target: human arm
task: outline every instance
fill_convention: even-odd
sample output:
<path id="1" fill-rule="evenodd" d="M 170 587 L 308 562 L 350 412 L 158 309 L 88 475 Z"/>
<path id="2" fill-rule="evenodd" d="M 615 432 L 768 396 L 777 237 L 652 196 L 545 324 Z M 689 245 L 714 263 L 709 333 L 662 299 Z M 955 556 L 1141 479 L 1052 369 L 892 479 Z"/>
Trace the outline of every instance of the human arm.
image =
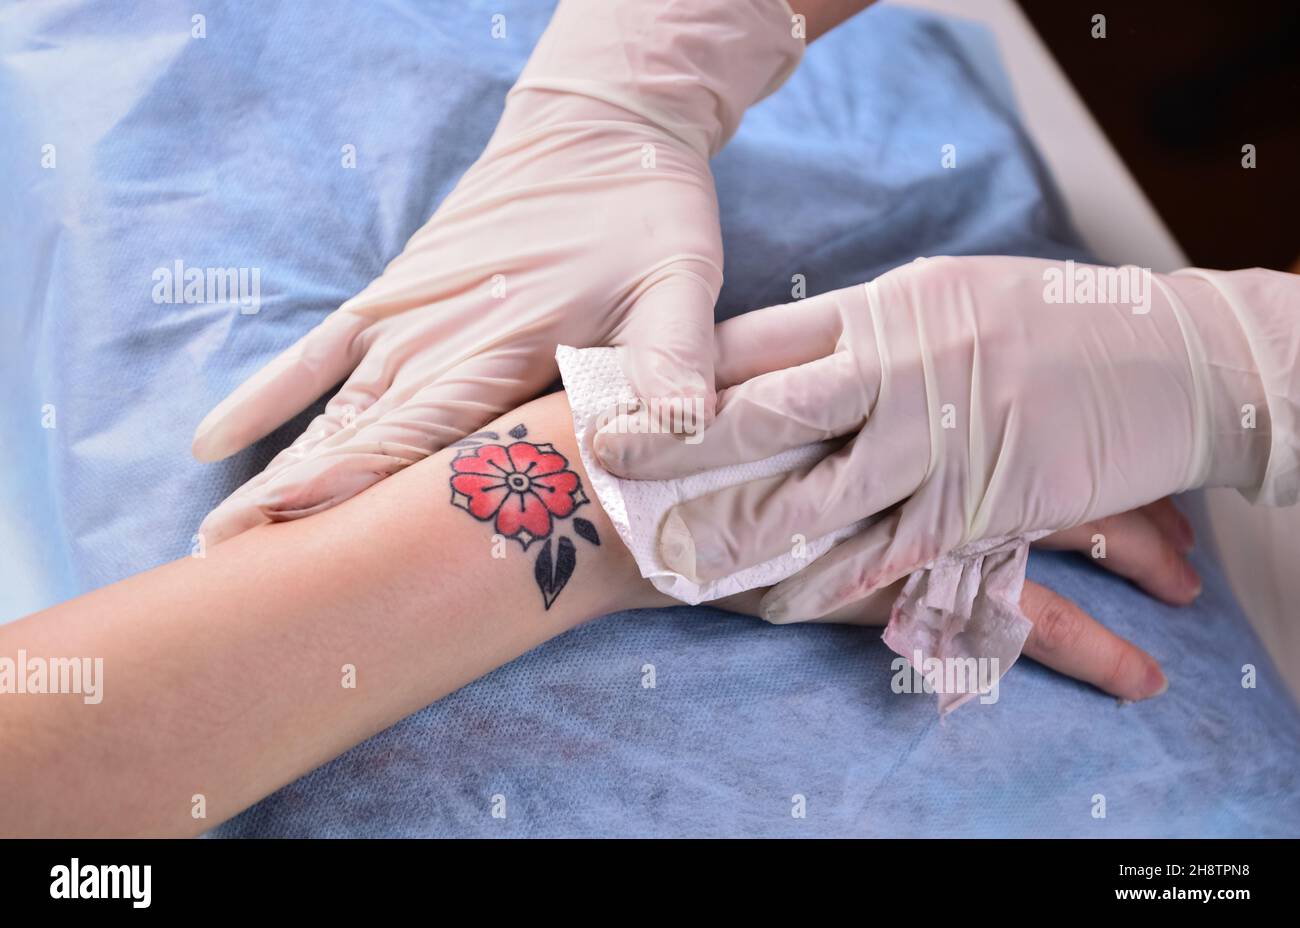
<path id="1" fill-rule="evenodd" d="M 447 449 L 312 519 L 260 526 L 196 558 L 185 558 L 0 628 L 0 661 L 23 650 L 35 657 L 102 658 L 99 704 L 87 704 L 81 694 L 0 696 L 0 835 L 186 835 L 204 831 L 396 721 L 589 618 L 627 609 L 673 604 L 643 580 L 600 506 L 593 501 L 553 519 L 552 565 L 562 536 L 574 545 L 575 568 L 548 607 L 536 576 L 543 538 L 523 546 L 494 513 L 471 514 L 473 485 L 454 502 L 451 481 L 478 468 L 453 463 L 482 458 L 487 446 L 551 443 L 587 489 L 564 394 L 551 394 L 489 425 L 496 437 L 480 436 L 464 447 Z M 1148 678 L 1156 662 L 1052 592 L 1028 583 L 1021 604 L 1035 626 L 1026 655 L 1127 699 L 1156 693 Z M 897 589 L 887 588 L 829 614 L 828 621 L 883 625 Z M 718 602 L 721 608 L 757 615 L 762 590 Z M 574 529 L 578 517 L 588 520 L 598 544 Z M 203 796 L 206 818 L 194 818 L 196 796 Z M 529 432 L 520 440 L 508 433 L 522 424 Z"/>
<path id="2" fill-rule="evenodd" d="M 203 558 L 184 558 L 0 628 L 0 656 L 102 658 L 101 702 L 87 705 L 82 695 L 0 694 L 0 834 L 195 834 L 212 826 L 403 717 L 581 622 L 617 610 L 667 602 L 643 582 L 597 503 L 578 504 L 570 517 L 553 519 L 552 551 L 559 537 L 570 537 L 577 548 L 574 572 L 548 609 L 534 576 L 541 538 L 524 549 L 513 537 L 494 542 L 495 527 L 452 504 L 452 461 L 467 448 L 451 448 L 313 519 L 265 525 L 208 550 Z M 567 406 L 559 395 L 528 404 L 496 425 L 505 445 L 517 443 L 505 430 L 527 427 L 526 443 L 548 443 L 578 467 Z M 579 515 L 589 521 L 600 545 L 575 536 L 571 526 Z M 191 817 L 194 796 L 206 801 L 206 820 Z M 347 665 L 355 669 L 355 688 L 346 687 Z"/>
<path id="3" fill-rule="evenodd" d="M 806 471 L 734 487 L 678 506 L 664 522 L 660 546 L 666 561 L 685 575 L 705 579 L 766 559 L 795 532 L 812 538 L 871 515 L 882 517 L 770 592 L 763 613 L 772 619 L 821 615 L 974 540 L 1075 527 L 1199 486 L 1234 486 L 1272 503 L 1295 499 L 1300 377 L 1293 364 L 1299 339 L 1296 278 L 1263 270 L 1160 275 L 1124 268 L 1132 299 L 1058 299 L 1059 277 L 1073 266 L 1021 257 L 931 258 L 898 268 L 870 283 L 742 316 L 719 329 L 720 352 L 745 359 L 729 377 L 716 420 L 693 446 L 662 435 L 600 434 L 594 448 L 608 469 L 625 476 L 661 478 L 762 457 L 816 439 L 847 437 L 844 447 Z M 1116 285 L 1112 269 L 1076 266 L 1094 287 Z"/>

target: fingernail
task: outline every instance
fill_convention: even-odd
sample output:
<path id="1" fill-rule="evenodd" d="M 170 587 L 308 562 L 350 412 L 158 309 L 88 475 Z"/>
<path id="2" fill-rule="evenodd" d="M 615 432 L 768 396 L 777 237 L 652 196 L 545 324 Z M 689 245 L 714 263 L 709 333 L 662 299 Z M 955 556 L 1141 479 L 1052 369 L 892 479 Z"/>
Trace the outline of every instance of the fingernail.
<path id="1" fill-rule="evenodd" d="M 1199 596 L 1202 590 L 1202 581 L 1199 575 L 1189 562 L 1184 562 L 1183 567 L 1183 578 L 1185 587 L 1189 590 L 1193 598 Z"/>
<path id="2" fill-rule="evenodd" d="M 673 509 L 666 518 L 660 534 L 660 554 L 666 566 L 696 583 L 700 582 L 696 573 L 696 550 L 694 540 L 688 527 L 679 514 Z"/>
<path id="3" fill-rule="evenodd" d="M 592 443 L 593 452 L 598 460 L 605 469 L 616 473 L 621 456 L 617 442 L 607 433 L 603 431 L 598 431 L 593 438 Z"/>
<path id="4" fill-rule="evenodd" d="M 1143 691 L 1147 694 L 1141 698 L 1147 699 L 1157 697 L 1164 694 L 1168 690 L 1169 682 L 1157 663 L 1150 661 L 1145 674 Z"/>
<path id="5" fill-rule="evenodd" d="M 762 619 L 773 624 L 783 624 L 803 621 L 820 617 L 828 611 L 825 601 L 816 594 L 822 588 L 821 584 L 800 583 L 792 577 L 770 591 L 760 601 L 759 612 Z"/>
<path id="6" fill-rule="evenodd" d="M 789 616 L 789 612 L 788 605 L 783 601 L 778 601 L 768 602 L 765 600 L 760 603 L 760 617 L 765 621 L 774 624 L 782 624 L 788 620 Z"/>
<path id="7" fill-rule="evenodd" d="M 214 424 L 205 419 L 197 428 L 192 440 L 191 453 L 196 460 L 206 463 L 211 463 L 222 459 L 225 455 L 221 454 L 216 438 Z"/>

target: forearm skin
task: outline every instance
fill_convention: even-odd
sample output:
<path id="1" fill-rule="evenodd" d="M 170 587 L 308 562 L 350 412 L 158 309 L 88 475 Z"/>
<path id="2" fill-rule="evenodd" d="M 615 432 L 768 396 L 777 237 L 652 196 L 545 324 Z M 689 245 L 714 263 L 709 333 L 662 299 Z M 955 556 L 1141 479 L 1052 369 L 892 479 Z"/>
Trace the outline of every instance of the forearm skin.
<path id="1" fill-rule="evenodd" d="M 573 512 L 588 520 L 602 543 L 577 540 L 577 564 L 569 581 L 547 609 L 535 579 L 536 541 L 525 551 L 515 538 L 493 540 L 494 526 L 451 504 L 452 460 L 465 449 L 448 448 L 338 507 L 303 520 L 263 526 L 210 549 L 203 558 L 184 558 L 0 628 L 0 656 L 102 657 L 104 698 L 94 706 L 78 695 L 0 694 L 0 835 L 190 835 L 202 832 L 400 719 L 578 624 L 608 612 L 666 601 L 645 583 L 594 499 Z M 564 398 L 557 394 L 531 404 L 488 427 L 501 433 L 523 423 L 531 441 L 552 443 L 585 485 Z M 355 668 L 355 688 L 345 687 L 345 665 Z M 207 817 L 194 818 L 200 795 Z"/>

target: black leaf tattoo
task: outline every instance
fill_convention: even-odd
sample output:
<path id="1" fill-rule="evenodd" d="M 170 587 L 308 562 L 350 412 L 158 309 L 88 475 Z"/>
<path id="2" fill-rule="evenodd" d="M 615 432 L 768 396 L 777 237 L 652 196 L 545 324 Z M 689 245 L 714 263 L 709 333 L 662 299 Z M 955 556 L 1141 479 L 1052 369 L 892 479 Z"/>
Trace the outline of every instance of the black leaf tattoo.
<path id="1" fill-rule="evenodd" d="M 562 536 L 558 540 L 554 560 L 552 559 L 551 540 L 547 539 L 534 566 L 535 581 L 543 595 L 544 605 L 547 611 L 566 585 L 573 573 L 576 566 L 576 548 L 569 538 Z"/>
<path id="2" fill-rule="evenodd" d="M 558 539 L 555 572 L 553 580 L 553 596 L 560 592 L 573 574 L 576 564 L 576 550 L 572 541 L 568 537 L 562 536 Z"/>
<path id="3" fill-rule="evenodd" d="M 556 595 L 552 593 L 552 578 L 553 568 L 551 550 L 551 540 L 548 538 L 539 554 L 534 566 L 534 572 L 535 580 L 543 595 L 545 608 L 549 610 L 551 604 L 554 600 Z"/>
<path id="4" fill-rule="evenodd" d="M 595 545 L 600 546 L 600 541 L 596 528 L 590 521 L 576 516 L 573 521 L 573 526 L 576 533 L 582 538 Z"/>
<path id="5" fill-rule="evenodd" d="M 498 441 L 499 437 L 498 433 L 491 431 L 482 431 L 466 437 L 447 446 L 452 448 L 465 447 L 474 447 L 488 441 Z"/>

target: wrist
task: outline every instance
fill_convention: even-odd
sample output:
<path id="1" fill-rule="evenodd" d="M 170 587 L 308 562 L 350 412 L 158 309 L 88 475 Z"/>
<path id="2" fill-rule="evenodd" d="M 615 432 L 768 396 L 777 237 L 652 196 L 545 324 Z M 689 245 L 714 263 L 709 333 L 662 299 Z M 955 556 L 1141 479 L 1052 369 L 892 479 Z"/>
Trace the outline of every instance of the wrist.
<path id="1" fill-rule="evenodd" d="M 733 134 L 746 108 L 777 89 L 797 66 L 805 46 L 803 34 L 794 28 L 787 0 L 755 0 L 749 4 L 726 0 L 705 0 L 667 5 L 651 0 L 562 0 L 509 97 L 533 90 L 568 93 L 621 107 L 679 138 L 704 158 L 715 154 Z"/>
<path id="2" fill-rule="evenodd" d="M 1272 431 L 1267 393 L 1246 332 L 1231 303 L 1214 283 L 1194 270 L 1165 278 L 1184 307 L 1196 343 L 1188 342 L 1196 372 L 1202 381 L 1207 408 L 1204 421 L 1209 450 L 1209 464 L 1202 486 L 1234 487 L 1249 495 L 1259 489 L 1264 483 L 1270 455 Z"/>
<path id="3" fill-rule="evenodd" d="M 458 548 L 478 538 L 481 568 L 499 575 L 497 594 L 540 614 L 549 637 L 608 613 L 673 603 L 641 576 L 638 567 L 597 499 L 580 456 L 565 392 L 555 392 L 539 398 L 488 424 L 480 431 L 435 455 L 432 465 L 420 465 L 450 483 L 450 507 L 463 510 L 464 538 Z M 434 550 L 430 570 L 446 562 L 446 554 Z M 434 496 L 439 507 L 447 502 Z"/>

